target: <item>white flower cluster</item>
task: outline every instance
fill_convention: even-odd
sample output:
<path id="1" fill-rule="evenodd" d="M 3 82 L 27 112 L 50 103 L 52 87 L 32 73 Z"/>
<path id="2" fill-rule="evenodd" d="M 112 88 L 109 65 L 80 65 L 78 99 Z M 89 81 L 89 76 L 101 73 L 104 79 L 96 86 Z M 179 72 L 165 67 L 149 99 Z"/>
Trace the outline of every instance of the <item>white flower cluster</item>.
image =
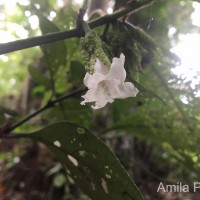
<path id="1" fill-rule="evenodd" d="M 85 100 L 80 103 L 85 106 L 85 103 L 91 103 L 93 109 L 99 109 L 104 107 L 108 102 L 111 103 L 116 99 L 123 99 L 129 97 L 134 97 L 137 95 L 138 91 L 136 87 L 130 82 L 125 82 L 126 76 L 126 72 L 124 68 L 125 57 L 122 53 L 119 58 L 115 57 L 113 58 L 112 62 L 111 67 L 105 66 L 100 59 L 97 58 L 94 67 L 94 72 L 92 75 L 88 73 L 87 72 L 84 79 L 84 83 L 88 90 L 86 94 L 82 96 Z"/>

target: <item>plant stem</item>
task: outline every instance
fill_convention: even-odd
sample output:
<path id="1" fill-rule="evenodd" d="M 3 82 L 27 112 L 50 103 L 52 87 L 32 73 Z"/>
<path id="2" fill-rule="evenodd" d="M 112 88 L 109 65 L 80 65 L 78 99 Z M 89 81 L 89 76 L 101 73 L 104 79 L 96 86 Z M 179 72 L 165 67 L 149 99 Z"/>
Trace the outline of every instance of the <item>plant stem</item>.
<path id="1" fill-rule="evenodd" d="M 10 128 L 6 130 L 6 134 L 10 133 L 11 131 L 20 126 L 37 115 L 48 109 L 53 107 L 58 103 L 77 94 L 86 91 L 86 88 L 80 88 L 76 90 L 59 97 L 57 99 L 50 101 L 44 106 L 37 110 L 31 114 L 27 116 L 18 122 L 17 122 L 10 127 Z"/>
<path id="2" fill-rule="evenodd" d="M 24 49 L 42 45 L 58 41 L 74 37 L 78 37 L 79 36 L 79 32 L 78 29 L 72 29 L 70 30 L 61 32 L 57 32 L 43 35 L 44 36 L 38 36 L 26 39 L 23 39 L 6 43 L 4 44 L 0 44 L 0 55 L 3 54 L 9 53 L 15 51 L 22 50 Z"/>
<path id="3" fill-rule="evenodd" d="M 62 40 L 67 39 L 74 37 L 81 37 L 81 32 L 78 27 L 67 31 L 51 33 L 43 35 L 44 36 L 38 36 L 26 39 L 23 39 L 6 43 L 0 44 L 0 55 L 24 49 L 42 45 Z M 155 0 L 147 0 L 142 2 L 136 3 L 131 3 L 126 6 L 126 8 L 120 10 L 113 13 L 114 14 L 104 16 L 88 23 L 90 27 L 92 29 L 105 24 L 111 23 L 117 19 L 129 13 L 133 13 L 145 8 L 153 4 Z"/>

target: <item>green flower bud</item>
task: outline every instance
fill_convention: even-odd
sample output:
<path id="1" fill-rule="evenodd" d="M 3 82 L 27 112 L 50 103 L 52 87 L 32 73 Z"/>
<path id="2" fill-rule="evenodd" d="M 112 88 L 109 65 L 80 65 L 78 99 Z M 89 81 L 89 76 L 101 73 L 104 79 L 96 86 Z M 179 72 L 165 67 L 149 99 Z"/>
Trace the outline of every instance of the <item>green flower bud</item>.
<path id="1" fill-rule="evenodd" d="M 97 57 L 98 58 L 102 61 L 104 65 L 110 67 L 111 65 L 111 63 L 106 53 L 106 51 L 104 51 L 105 48 L 103 43 L 100 38 L 95 31 L 90 31 L 89 34 L 88 32 L 84 38 L 81 38 L 80 42 L 82 50 L 81 52 L 82 54 L 84 65 L 85 63 L 85 68 L 88 73 L 92 74 L 94 70 L 94 65 L 96 61 Z"/>

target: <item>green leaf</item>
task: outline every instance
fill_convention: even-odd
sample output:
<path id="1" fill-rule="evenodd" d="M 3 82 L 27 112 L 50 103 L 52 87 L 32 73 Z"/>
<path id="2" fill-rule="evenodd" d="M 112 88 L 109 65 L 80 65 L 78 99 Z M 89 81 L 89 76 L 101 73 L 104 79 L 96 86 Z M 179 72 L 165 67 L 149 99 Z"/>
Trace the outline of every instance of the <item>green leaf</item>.
<path id="1" fill-rule="evenodd" d="M 91 123 L 93 116 L 91 109 L 87 109 L 89 108 L 80 104 L 80 100 L 79 99 L 69 98 L 70 99 L 66 99 L 63 103 L 62 101 L 58 106 L 56 106 L 51 109 L 50 109 L 44 113 L 44 117 L 48 119 L 48 123 L 59 121 L 64 120 L 62 119 L 72 122 L 76 123 L 80 124 L 79 123 L 86 127 L 89 127 Z"/>
<path id="2" fill-rule="evenodd" d="M 131 179 L 123 167 L 115 156 L 112 152 L 104 143 L 88 130 L 76 124 L 67 122 L 59 122 L 61 123 L 56 123 L 34 133 L 27 136 L 44 143 L 59 160 L 67 170 L 69 174 L 84 192 L 90 197 L 95 200 L 143 200 L 143 198 L 135 184 Z"/>
<path id="3" fill-rule="evenodd" d="M 61 65 L 65 65 L 66 63 L 66 46 L 64 41 L 59 41 L 50 44 L 44 45 L 41 48 L 45 56 L 43 60 L 45 63 L 47 67 L 51 72 L 53 74 L 55 74 Z M 42 34 L 46 34 L 55 32 L 59 32 L 59 30 L 57 26 L 52 22 L 47 19 L 41 12 L 41 11 L 35 8 L 35 10 L 34 10 L 39 19 L 39 25 L 42 32 Z"/>
<path id="4" fill-rule="evenodd" d="M 126 22 L 124 23 L 123 21 L 122 25 L 125 26 L 128 31 L 134 38 L 134 39 L 143 45 L 147 48 L 151 50 L 151 51 L 156 50 L 157 46 L 157 44 L 155 40 L 147 33 L 142 29 L 131 24 Z"/>
<path id="5" fill-rule="evenodd" d="M 43 35 L 46 34 L 54 32 L 58 32 L 59 30 L 59 29 L 54 23 L 47 19 L 46 15 L 45 17 L 41 10 L 36 8 L 33 2 L 31 2 L 32 9 L 35 14 L 36 14 L 39 19 L 39 26 L 41 31 Z"/>
<path id="6" fill-rule="evenodd" d="M 73 84 L 73 86 L 80 86 L 78 85 L 82 84 L 86 71 L 85 73 L 85 66 L 81 63 L 77 61 L 71 61 L 70 66 L 69 78 L 69 82 Z"/>
<path id="7" fill-rule="evenodd" d="M 28 68 L 29 72 L 34 80 L 40 84 L 45 86 L 47 88 L 51 88 L 51 84 L 50 80 L 34 67 L 30 66 Z"/>

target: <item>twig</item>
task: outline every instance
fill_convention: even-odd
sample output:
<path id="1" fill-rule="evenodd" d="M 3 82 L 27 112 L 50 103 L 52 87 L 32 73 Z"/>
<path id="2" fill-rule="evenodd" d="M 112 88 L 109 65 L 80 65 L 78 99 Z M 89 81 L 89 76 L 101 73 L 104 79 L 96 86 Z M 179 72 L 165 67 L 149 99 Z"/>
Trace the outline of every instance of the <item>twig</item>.
<path id="1" fill-rule="evenodd" d="M 41 108 L 37 110 L 31 114 L 27 116 L 18 122 L 17 122 L 11 126 L 6 130 L 4 132 L 6 135 L 16 128 L 20 126 L 37 115 L 48 109 L 53 107 L 58 103 L 77 94 L 86 91 L 86 88 L 80 88 L 76 90 L 66 94 L 62 96 L 57 98 L 57 99 L 50 101 L 44 106 Z M 3 133 L 1 133 L 2 134 L 3 136 Z"/>
<path id="2" fill-rule="evenodd" d="M 84 0 L 82 8 L 79 9 L 79 13 L 77 17 L 76 24 L 77 29 L 82 30 L 83 21 L 84 15 L 85 15 L 88 8 L 89 0 Z"/>
<path id="3" fill-rule="evenodd" d="M 33 47 L 42 45 L 58 41 L 74 37 L 79 37 L 80 31 L 79 33 L 78 29 L 73 29 L 66 31 L 62 32 L 58 32 L 47 34 L 41 36 L 31 37 L 33 38 L 23 39 L 6 43 L 0 44 L 0 55 L 3 54 L 9 53 L 11 52 L 20 50 Z"/>
<path id="4" fill-rule="evenodd" d="M 74 37 L 81 37 L 81 31 L 77 28 L 66 31 L 52 33 L 41 36 L 31 37 L 33 38 L 23 39 L 19 40 L 10 42 L 4 44 L 0 44 L 0 55 L 24 49 L 42 45 L 62 40 L 67 39 Z M 126 8 L 120 10 L 113 13 L 114 14 L 104 16 L 88 23 L 91 29 L 92 29 L 105 24 L 111 23 L 117 19 L 129 13 L 134 13 L 151 5 L 154 3 L 154 0 L 147 0 L 142 2 L 136 3 L 135 4 L 131 3 L 131 5 L 128 4 Z"/>

